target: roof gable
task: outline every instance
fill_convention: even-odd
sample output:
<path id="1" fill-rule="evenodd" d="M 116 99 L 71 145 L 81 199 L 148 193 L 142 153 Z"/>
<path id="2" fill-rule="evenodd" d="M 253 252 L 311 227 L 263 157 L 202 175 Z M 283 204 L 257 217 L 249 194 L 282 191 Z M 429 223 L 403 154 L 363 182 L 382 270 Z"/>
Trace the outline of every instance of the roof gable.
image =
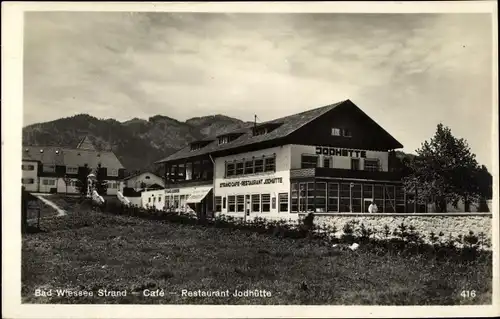
<path id="1" fill-rule="evenodd" d="M 78 149 L 91 150 L 95 151 L 96 150 L 95 147 L 92 142 L 88 136 L 85 136 L 79 143 L 76 148 Z"/>
<path id="2" fill-rule="evenodd" d="M 151 172 L 147 171 L 145 172 L 137 173 L 126 177 L 122 180 L 129 180 L 135 178 L 139 178 L 144 175 L 150 175 L 159 179 L 161 180 L 163 179 L 159 176 Z"/>
<path id="3" fill-rule="evenodd" d="M 384 151 L 401 148 L 404 146 L 400 143 L 376 122 L 351 101 L 346 101 L 345 103 L 315 119 L 296 131 L 287 138 L 287 144 L 319 145 L 326 146 L 371 150 Z M 333 134 L 332 129 L 337 129 L 341 134 L 337 136 Z M 349 131 L 348 137 L 342 133 Z"/>

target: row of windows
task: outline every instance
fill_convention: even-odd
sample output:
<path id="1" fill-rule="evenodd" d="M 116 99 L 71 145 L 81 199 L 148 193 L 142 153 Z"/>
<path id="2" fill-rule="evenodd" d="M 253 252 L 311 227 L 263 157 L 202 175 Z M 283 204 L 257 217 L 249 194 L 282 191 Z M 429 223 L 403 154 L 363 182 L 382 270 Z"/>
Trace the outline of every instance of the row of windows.
<path id="1" fill-rule="evenodd" d="M 56 166 L 53 164 L 43 164 L 42 169 L 43 172 L 52 173 L 56 172 Z M 78 172 L 78 167 L 74 166 L 66 166 L 66 174 L 77 174 Z M 25 171 L 33 171 L 35 168 L 35 166 L 30 164 L 24 164 L 20 167 Z M 107 175 L 110 176 L 118 176 L 118 169 L 108 168 L 107 171 Z"/>
<path id="2" fill-rule="evenodd" d="M 42 185 L 47 186 L 52 186 L 56 185 L 56 180 L 54 179 L 42 179 L 41 181 Z M 32 178 L 22 178 L 22 184 L 34 184 L 35 180 Z M 108 184 L 108 188 L 117 189 L 118 187 L 118 183 L 114 182 L 109 182 Z M 76 187 L 77 181 L 75 180 L 70 180 L 67 186 Z"/>
<path id="3" fill-rule="evenodd" d="M 268 157 L 251 159 L 232 162 L 227 162 L 225 169 L 226 169 L 225 174 L 226 177 L 246 175 L 255 174 L 265 172 L 276 172 L 276 159 L 273 155 L 273 157 Z"/>
<path id="4" fill-rule="evenodd" d="M 227 196 L 227 212 L 238 212 L 244 213 L 245 211 L 252 212 L 270 212 L 272 208 L 273 210 L 276 209 L 276 197 L 271 198 L 271 194 L 249 194 L 245 195 L 233 195 Z M 278 196 L 278 212 L 288 212 L 288 193 L 280 193 Z M 215 199 L 215 211 L 220 213 L 224 209 L 226 209 L 226 197 L 216 196 Z"/>
<path id="5" fill-rule="evenodd" d="M 350 130 L 349 129 L 333 128 L 332 127 L 331 134 L 333 136 L 337 136 L 352 137 L 352 134 Z"/>
<path id="6" fill-rule="evenodd" d="M 319 156 L 315 155 L 301 155 L 301 168 L 313 168 L 320 167 Z M 364 171 L 380 171 L 380 163 L 379 159 L 364 159 Z M 360 170 L 360 158 L 351 158 L 351 170 Z M 327 168 L 331 168 L 331 157 L 323 157 L 323 166 L 321 167 Z"/>
<path id="7" fill-rule="evenodd" d="M 405 194 L 401 185 L 390 185 L 350 183 L 343 183 L 310 182 L 306 183 L 292 183 L 291 190 L 291 212 L 304 211 L 329 212 L 366 212 L 370 202 L 373 200 L 379 208 L 379 211 L 392 212 L 404 212 L 405 202 Z"/>

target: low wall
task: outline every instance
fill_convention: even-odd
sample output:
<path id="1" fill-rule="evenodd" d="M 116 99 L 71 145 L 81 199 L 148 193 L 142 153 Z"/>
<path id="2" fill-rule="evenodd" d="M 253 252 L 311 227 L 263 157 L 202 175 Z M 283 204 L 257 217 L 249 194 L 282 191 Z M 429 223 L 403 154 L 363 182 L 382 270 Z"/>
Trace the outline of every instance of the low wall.
<path id="1" fill-rule="evenodd" d="M 385 225 L 389 226 L 391 233 L 402 223 L 408 226 L 412 225 L 418 233 L 425 236 L 425 240 L 429 238 L 429 234 L 433 232 L 437 235 L 441 232 L 444 234 L 443 239 L 447 239 L 450 235 L 455 238 L 461 235 L 468 235 L 470 230 L 476 235 L 482 232 L 491 243 L 492 233 L 492 213 L 436 213 L 414 214 L 370 214 L 334 213 L 332 214 L 315 214 L 314 224 L 318 226 L 322 225 L 335 226 L 337 229 L 337 235 L 341 235 L 344 225 L 349 222 L 353 222 L 357 224 L 356 229 L 363 223 L 366 228 L 370 228 L 376 231 L 376 236 L 380 237 L 383 233 Z M 301 214 L 302 217 L 306 216 Z"/>

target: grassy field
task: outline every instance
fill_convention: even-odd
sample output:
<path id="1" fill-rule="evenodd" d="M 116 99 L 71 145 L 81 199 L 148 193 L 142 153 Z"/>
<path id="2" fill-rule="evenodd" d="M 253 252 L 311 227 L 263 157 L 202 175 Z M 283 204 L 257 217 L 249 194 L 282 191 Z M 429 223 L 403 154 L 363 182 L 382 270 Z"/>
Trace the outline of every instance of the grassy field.
<path id="1" fill-rule="evenodd" d="M 363 246 L 354 251 L 322 246 L 307 239 L 295 240 L 278 238 L 244 231 L 172 224 L 129 217 L 108 215 L 91 211 L 72 203 L 73 209 L 68 216 L 43 219 L 42 232 L 23 235 L 22 294 L 24 303 L 90 303 L 193 304 L 259 304 L 400 305 L 491 304 L 492 260 L 479 260 L 469 263 L 441 262 L 422 256 L 405 257 L 392 253 L 375 252 Z M 216 290 L 232 292 L 236 289 L 240 291 L 259 289 L 271 292 L 271 297 L 194 297 L 182 296 L 182 290 Z M 58 297 L 54 289 L 68 289 L 78 291 L 93 291 L 93 297 Z M 126 297 L 97 296 L 98 289 L 127 290 Z M 141 296 L 144 289 L 162 289 L 165 295 L 156 297 Z M 53 297 L 35 297 L 36 289 L 47 291 L 53 289 Z M 465 298 L 460 295 L 463 290 L 475 291 L 475 298 Z"/>

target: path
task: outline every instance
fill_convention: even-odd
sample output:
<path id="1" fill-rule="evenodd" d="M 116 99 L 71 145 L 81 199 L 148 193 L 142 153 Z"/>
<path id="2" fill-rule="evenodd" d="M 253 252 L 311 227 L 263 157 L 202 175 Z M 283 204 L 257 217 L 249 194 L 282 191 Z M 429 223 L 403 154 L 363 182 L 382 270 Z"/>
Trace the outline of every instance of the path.
<path id="1" fill-rule="evenodd" d="M 58 214 L 57 213 L 57 217 L 64 216 L 68 215 L 67 214 L 64 210 L 60 208 L 55 204 L 51 201 L 45 198 L 44 197 L 43 195 L 39 194 L 32 194 L 36 197 L 42 201 L 42 202 L 56 210 Z"/>

